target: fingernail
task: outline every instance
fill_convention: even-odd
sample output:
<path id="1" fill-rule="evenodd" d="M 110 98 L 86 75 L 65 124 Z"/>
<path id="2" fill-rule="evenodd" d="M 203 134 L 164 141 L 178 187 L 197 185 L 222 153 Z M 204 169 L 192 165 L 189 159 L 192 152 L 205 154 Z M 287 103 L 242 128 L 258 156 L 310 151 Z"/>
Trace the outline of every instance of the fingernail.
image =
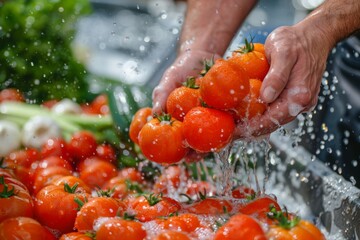
<path id="1" fill-rule="evenodd" d="M 264 99 L 263 100 L 268 103 L 272 102 L 274 99 L 276 95 L 276 92 L 274 88 L 270 86 L 266 88 L 265 89 L 263 95 Z"/>

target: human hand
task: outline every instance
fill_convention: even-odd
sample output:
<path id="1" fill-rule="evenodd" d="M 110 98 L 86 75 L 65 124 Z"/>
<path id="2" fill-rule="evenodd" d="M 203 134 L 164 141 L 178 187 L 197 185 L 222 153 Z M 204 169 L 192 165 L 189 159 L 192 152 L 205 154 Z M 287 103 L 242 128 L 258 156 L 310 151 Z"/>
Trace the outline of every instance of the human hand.
<path id="1" fill-rule="evenodd" d="M 159 114 L 166 111 L 166 102 L 169 95 L 175 88 L 180 87 L 183 82 L 185 82 L 187 77 L 192 76 L 198 76 L 203 68 L 203 63 L 205 59 L 209 60 L 212 58 L 216 59 L 221 57 L 219 55 L 215 55 L 212 53 L 196 50 L 198 51 L 191 50 L 183 52 L 179 55 L 171 66 L 166 70 L 161 79 L 158 85 L 154 88 L 152 96 L 153 106 L 153 113 L 157 113 Z"/>
<path id="2" fill-rule="evenodd" d="M 267 58 L 270 64 L 270 68 L 268 73 L 263 82 L 260 92 L 261 100 L 269 104 L 265 113 L 261 116 L 250 120 L 237 126 L 234 134 L 234 138 L 254 137 L 268 134 L 274 131 L 283 125 L 295 119 L 297 115 L 303 112 L 310 111 L 314 108 L 317 102 L 321 81 L 325 69 L 327 57 L 331 47 L 330 42 L 318 29 L 314 28 L 312 30 L 306 29 L 298 25 L 290 27 L 281 27 L 272 32 L 268 37 L 265 43 L 265 49 Z"/>

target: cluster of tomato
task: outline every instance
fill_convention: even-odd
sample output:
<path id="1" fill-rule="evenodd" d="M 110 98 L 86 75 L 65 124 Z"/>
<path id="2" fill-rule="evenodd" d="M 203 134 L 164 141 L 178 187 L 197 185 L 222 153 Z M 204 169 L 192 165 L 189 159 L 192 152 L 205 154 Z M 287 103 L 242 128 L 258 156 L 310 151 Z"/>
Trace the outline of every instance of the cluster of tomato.
<path id="1" fill-rule="evenodd" d="M 196 77 L 189 77 L 184 85 L 172 91 L 167 100 L 166 113 L 152 118 L 151 108 L 142 108 L 136 113 L 130 126 L 130 138 L 139 145 L 144 155 L 149 159 L 158 163 L 175 163 L 183 159 L 190 149 L 200 152 L 217 152 L 231 141 L 236 123 L 253 118 L 264 113 L 266 106 L 259 98 L 262 81 L 269 70 L 269 64 L 266 58 L 263 43 L 253 43 L 245 41 L 246 45 L 233 52 L 229 58 L 206 62 L 204 70 Z"/>

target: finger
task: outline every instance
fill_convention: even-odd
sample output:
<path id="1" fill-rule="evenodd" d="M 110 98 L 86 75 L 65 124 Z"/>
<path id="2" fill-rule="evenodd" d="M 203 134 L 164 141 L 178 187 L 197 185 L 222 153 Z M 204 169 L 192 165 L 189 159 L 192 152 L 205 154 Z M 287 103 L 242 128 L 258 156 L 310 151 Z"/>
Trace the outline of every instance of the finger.
<path id="1" fill-rule="evenodd" d="M 171 73 L 174 72 L 171 68 L 169 70 L 165 72 L 163 77 L 160 82 L 154 89 L 152 95 L 152 105 L 153 113 L 155 113 L 159 114 L 166 111 L 166 101 L 170 93 L 178 86 L 181 79 L 178 79 L 176 73 Z"/>
<path id="2" fill-rule="evenodd" d="M 237 126 L 234 134 L 236 138 L 251 138 L 264 135 L 269 134 L 279 128 L 283 125 L 290 122 L 296 118 L 291 113 L 290 115 L 290 111 L 296 112 L 306 110 L 304 109 L 299 109 L 294 105 L 288 103 L 287 99 L 280 97 L 268 106 L 267 111 L 261 116 L 257 118 L 254 118 L 248 121 Z"/>
<path id="3" fill-rule="evenodd" d="M 269 103 L 273 102 L 281 93 L 287 84 L 292 70 L 296 62 L 296 58 L 288 55 L 283 49 L 277 47 L 272 50 L 270 54 L 270 68 L 268 73 L 266 77 L 264 78 L 260 93 L 260 97 L 264 102 Z"/>

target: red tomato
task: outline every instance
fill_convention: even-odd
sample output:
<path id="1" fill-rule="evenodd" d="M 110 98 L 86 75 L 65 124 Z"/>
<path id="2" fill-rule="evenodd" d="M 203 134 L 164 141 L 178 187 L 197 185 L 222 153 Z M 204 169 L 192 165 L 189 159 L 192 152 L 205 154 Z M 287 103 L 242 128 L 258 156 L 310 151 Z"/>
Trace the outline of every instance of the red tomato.
<path id="1" fill-rule="evenodd" d="M 25 101 L 24 97 L 21 92 L 17 89 L 13 88 L 8 88 L 0 91 L 0 104 L 1 102 L 10 101 L 23 102 Z"/>
<path id="2" fill-rule="evenodd" d="M 214 240 L 255 240 L 253 239 L 260 240 L 265 240 L 267 239 L 263 230 L 259 223 L 255 219 L 250 216 L 242 214 L 238 214 L 233 216 L 223 225 L 218 229 L 214 236 Z"/>
<path id="3" fill-rule="evenodd" d="M 260 90 L 262 83 L 260 80 L 256 79 L 251 79 L 249 80 L 250 84 L 250 93 L 248 97 L 242 100 L 242 102 L 237 106 L 235 110 L 237 119 L 241 120 L 251 119 L 264 113 L 267 107 L 267 105 L 260 100 Z"/>
<path id="4" fill-rule="evenodd" d="M 89 237 L 92 235 L 86 233 L 76 232 L 70 232 L 72 233 L 63 234 L 60 238 L 59 240 L 93 240 L 93 237 Z"/>
<path id="5" fill-rule="evenodd" d="M 194 107 L 201 106 L 200 92 L 199 87 L 195 83 L 195 78 L 190 78 L 186 81 L 185 85 L 175 89 L 171 92 L 167 99 L 166 106 L 166 110 L 168 114 L 180 121 L 184 121 L 183 120 L 187 112 Z"/>
<path id="6" fill-rule="evenodd" d="M 190 147 L 199 152 L 213 152 L 218 151 L 227 145 L 231 141 L 233 133 L 235 126 L 234 120 L 231 114 L 219 110 L 202 107 L 195 107 L 188 112 L 185 117 L 183 123 L 183 130 L 186 141 Z"/>
<path id="7" fill-rule="evenodd" d="M 163 222 L 162 221 L 161 226 L 165 229 L 173 230 L 190 233 L 194 232 L 197 228 L 201 226 L 200 220 L 199 219 L 197 215 L 189 213 L 185 213 L 178 216 L 172 216 L 167 219 Z"/>
<path id="8" fill-rule="evenodd" d="M 148 107 L 146 107 L 138 110 L 135 114 L 131 122 L 129 129 L 129 136 L 132 141 L 137 144 L 139 143 L 138 138 L 139 133 L 142 128 L 146 123 L 152 119 L 152 109 Z"/>
<path id="9" fill-rule="evenodd" d="M 0 239 L 9 240 L 33 240 L 37 239 L 56 240 L 55 236 L 50 233 L 47 229 L 34 219 L 26 217 L 17 217 L 15 218 L 10 218 L 0 223 Z"/>
<path id="10" fill-rule="evenodd" d="M 216 198 L 206 198 L 192 204 L 188 206 L 187 206 L 186 210 L 191 213 L 198 214 L 208 214 L 212 215 L 225 214 L 232 211 L 233 207 L 231 203 L 228 201 L 224 199 Z"/>
<path id="11" fill-rule="evenodd" d="M 96 152 L 97 144 L 95 136 L 90 132 L 85 130 L 81 130 L 73 134 L 68 144 L 68 148 L 71 156 L 75 161 L 81 161 L 89 157 L 97 155 L 96 154 Z"/>
<path id="12" fill-rule="evenodd" d="M 20 182 L 10 176 L 1 174 L 0 175 L 0 222 L 8 218 L 21 216 L 26 217 L 33 217 L 33 200 L 25 186 Z"/>
<path id="13" fill-rule="evenodd" d="M 246 49 L 246 51 L 241 52 L 234 52 L 234 54 L 229 58 L 229 62 L 235 63 L 243 68 L 250 79 L 254 78 L 259 80 L 262 81 L 266 75 L 269 70 L 270 65 L 269 64 L 264 53 L 257 51 L 252 47 L 249 44 L 249 49 Z M 259 50 L 262 51 L 262 49 Z"/>
<path id="14" fill-rule="evenodd" d="M 130 203 L 130 207 L 135 213 L 136 218 L 141 221 L 144 222 L 150 221 L 160 217 L 165 217 L 177 212 L 181 209 L 180 203 L 173 199 L 168 197 L 163 197 L 160 195 L 151 194 L 147 196 L 142 196 L 138 197 Z"/>
<path id="15" fill-rule="evenodd" d="M 115 150 L 111 145 L 107 144 L 101 144 L 96 147 L 96 156 L 102 159 L 103 160 L 107 161 L 113 164 L 116 164 L 117 158 Z"/>
<path id="16" fill-rule="evenodd" d="M 110 113 L 109 109 L 108 100 L 107 96 L 104 94 L 100 94 L 91 102 L 91 106 L 94 112 L 97 114 L 105 115 Z"/>
<path id="17" fill-rule="evenodd" d="M 315 225 L 308 221 L 300 219 L 300 218 L 292 214 L 288 214 L 274 208 L 269 209 L 269 217 L 276 223 L 271 224 L 266 236 L 270 239 L 285 240 L 290 240 L 294 239 L 301 240 L 325 240 L 325 237 L 319 229 Z"/>
<path id="18" fill-rule="evenodd" d="M 120 176 L 115 176 L 117 177 L 112 178 L 108 181 L 102 186 L 102 189 L 106 191 L 111 191 L 112 195 L 111 196 L 115 198 L 122 199 L 124 199 L 129 194 L 137 193 L 136 190 L 129 189 L 129 185 L 134 184 L 129 180 Z M 140 191 L 142 191 L 140 186 L 138 186 Z"/>
<path id="19" fill-rule="evenodd" d="M 177 231 L 168 230 L 163 232 L 162 232 L 156 236 L 155 236 L 154 240 L 190 240 L 190 238 L 184 233 Z"/>
<path id="20" fill-rule="evenodd" d="M 17 150 L 7 155 L 4 159 L 4 167 L 6 167 L 14 169 L 18 166 L 29 167 L 31 167 L 32 163 L 33 163 L 38 160 L 40 156 L 37 150 L 32 148 L 27 148 L 25 149 Z"/>
<path id="21" fill-rule="evenodd" d="M 41 105 L 42 106 L 47 108 L 50 109 L 56 104 L 60 101 L 59 100 L 53 99 L 52 100 L 48 100 L 43 102 Z"/>
<path id="22" fill-rule="evenodd" d="M 43 188 L 36 194 L 35 200 L 35 211 L 36 219 L 42 224 L 52 229 L 54 229 L 62 233 L 67 233 L 73 231 L 75 220 L 79 207 L 80 207 L 77 202 L 79 200 L 83 202 L 88 199 L 90 195 L 85 193 L 80 189 L 80 191 L 77 190 L 77 185 L 75 184 L 73 185 L 64 185 L 67 187 L 62 186 L 50 185 Z"/>
<path id="23" fill-rule="evenodd" d="M 167 190 L 177 189 L 180 187 L 180 183 L 183 182 L 187 182 L 189 178 L 189 174 L 184 166 L 176 165 L 172 165 L 167 167 L 163 170 L 161 175 L 156 180 L 154 184 L 153 189 L 155 193 L 166 193 L 169 191 Z"/>
<path id="24" fill-rule="evenodd" d="M 67 160 L 71 160 L 69 149 L 67 144 L 65 140 L 61 138 L 58 138 L 54 139 L 48 139 L 41 149 L 41 156 L 42 158 L 46 158 L 52 156 L 57 156 Z"/>
<path id="25" fill-rule="evenodd" d="M 52 180 L 51 183 L 53 185 L 65 187 L 63 186 L 66 184 L 70 186 L 77 186 L 76 191 L 78 193 L 82 192 L 85 193 L 91 194 L 91 189 L 78 177 L 70 175 L 71 176 L 59 176 L 59 177 Z"/>
<path id="26" fill-rule="evenodd" d="M 255 196 L 255 192 L 252 188 L 246 187 L 242 185 L 232 190 L 232 197 L 239 199 L 250 198 L 251 200 Z"/>
<path id="27" fill-rule="evenodd" d="M 128 179 L 134 182 L 143 183 L 144 179 L 141 173 L 138 169 L 130 167 L 126 168 L 119 170 L 118 175 L 120 177 L 125 178 L 123 179 Z"/>
<path id="28" fill-rule="evenodd" d="M 44 187 L 50 184 L 53 179 L 58 177 L 61 176 L 67 176 L 72 175 L 71 171 L 63 167 L 59 166 L 51 166 L 47 168 L 39 168 L 35 170 L 34 175 L 33 184 L 33 188 L 29 190 L 34 195 Z"/>
<path id="29" fill-rule="evenodd" d="M 229 61 L 222 59 L 218 59 L 215 63 L 205 75 L 201 82 L 200 91 L 201 97 L 208 106 L 223 110 L 235 108 L 249 92 L 249 78 L 243 69 L 239 64 L 235 64 Z"/>
<path id="30" fill-rule="evenodd" d="M 203 193 L 205 192 L 210 195 L 215 195 L 216 191 L 216 187 L 210 183 L 206 181 L 189 181 L 187 185 L 186 194 L 192 198 L 197 196 L 200 194 L 198 193 Z"/>
<path id="31" fill-rule="evenodd" d="M 118 218 L 111 218 L 101 223 L 99 228 L 96 232 L 96 240 L 114 240 L 125 239 L 138 240 L 142 240 L 146 238 L 147 234 L 146 230 L 143 227 L 141 223 L 134 221 L 130 221 Z"/>
<path id="32" fill-rule="evenodd" d="M 85 161 L 91 160 L 91 163 L 87 164 L 84 161 L 84 167 L 81 167 L 80 170 L 79 175 L 80 173 L 80 179 L 82 179 L 90 188 L 94 189 L 97 187 L 101 188 L 107 181 L 116 176 L 117 176 L 117 168 L 112 164 L 108 162 L 96 159 L 97 158 L 86 159 Z"/>
<path id="33" fill-rule="evenodd" d="M 73 168 L 70 163 L 66 160 L 60 157 L 56 156 L 50 156 L 41 160 L 35 164 L 32 165 L 36 165 L 36 169 L 43 168 L 47 168 L 51 166 L 59 166 L 69 170 L 70 172 L 73 171 Z"/>
<path id="34" fill-rule="evenodd" d="M 153 119 L 146 123 L 141 130 L 138 135 L 139 145 L 142 152 L 149 160 L 159 163 L 164 164 L 169 164 L 176 163 L 183 159 L 189 149 L 184 146 L 183 123 L 167 115 L 163 115 Z"/>
<path id="35" fill-rule="evenodd" d="M 276 200 L 272 197 L 268 196 L 264 195 L 266 196 L 261 196 L 247 203 L 243 206 L 240 207 L 239 212 L 247 215 L 251 215 L 255 217 L 260 221 L 262 221 L 267 223 L 269 224 L 273 222 L 267 217 L 267 213 L 269 212 L 271 206 L 274 206 L 276 210 L 281 210 L 280 206 L 279 205 Z"/>
<path id="36" fill-rule="evenodd" d="M 92 198 L 82 206 L 76 217 L 74 226 L 78 231 L 82 232 L 87 231 L 93 231 L 93 226 L 96 220 L 101 217 L 114 217 L 118 215 L 122 215 L 125 208 L 125 204 L 120 201 L 113 198 L 103 197 L 95 197 L 97 198 Z"/>

